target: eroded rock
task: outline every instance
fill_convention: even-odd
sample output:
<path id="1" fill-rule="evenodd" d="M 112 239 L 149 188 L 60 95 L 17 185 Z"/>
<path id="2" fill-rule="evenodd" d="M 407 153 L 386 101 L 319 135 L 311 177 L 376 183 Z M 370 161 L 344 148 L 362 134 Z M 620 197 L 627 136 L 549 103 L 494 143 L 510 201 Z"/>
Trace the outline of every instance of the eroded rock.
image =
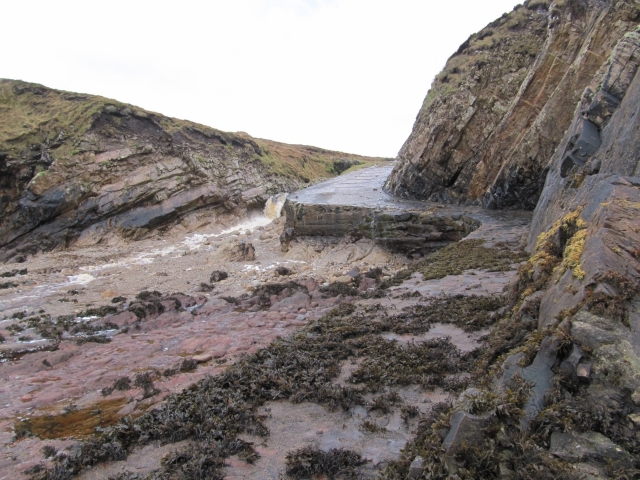
<path id="1" fill-rule="evenodd" d="M 573 462 L 595 461 L 605 463 L 610 460 L 616 462 L 631 465 L 633 460 L 630 454 L 603 435 L 596 432 L 587 432 L 581 433 L 573 432 L 569 433 L 555 432 L 551 435 L 550 444 L 550 450 L 552 454 L 566 460 Z"/>

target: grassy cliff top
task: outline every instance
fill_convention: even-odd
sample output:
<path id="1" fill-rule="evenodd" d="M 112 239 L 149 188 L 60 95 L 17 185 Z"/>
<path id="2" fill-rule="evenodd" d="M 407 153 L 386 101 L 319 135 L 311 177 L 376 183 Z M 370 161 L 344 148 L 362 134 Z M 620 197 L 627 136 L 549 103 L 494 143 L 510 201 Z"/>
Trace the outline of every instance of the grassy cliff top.
<path id="1" fill-rule="evenodd" d="M 0 79 L 0 155 L 13 159 L 28 158 L 32 152 L 48 150 L 55 159 L 72 156 L 77 146 L 102 113 L 124 112 L 143 118 L 148 118 L 170 135 L 180 132 L 197 131 L 207 136 L 221 139 L 226 144 L 252 142 L 258 145 L 260 153 L 255 156 L 275 174 L 311 181 L 337 173 L 333 166 L 335 161 L 344 160 L 366 164 L 389 160 L 375 157 L 366 157 L 307 146 L 285 144 L 268 140 L 256 139 L 243 132 L 229 133 L 189 121 L 172 118 L 111 99 L 99 96 L 56 90 L 37 84 L 16 80 Z"/>

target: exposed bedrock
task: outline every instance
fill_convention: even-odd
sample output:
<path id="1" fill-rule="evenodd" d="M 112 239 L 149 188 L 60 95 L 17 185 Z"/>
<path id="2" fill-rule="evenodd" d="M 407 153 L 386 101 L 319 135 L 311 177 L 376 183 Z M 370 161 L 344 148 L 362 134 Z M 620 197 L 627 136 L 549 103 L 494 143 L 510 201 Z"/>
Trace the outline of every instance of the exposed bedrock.
<path id="1" fill-rule="evenodd" d="M 529 239 L 530 259 L 520 270 L 518 307 L 509 321 L 516 325 L 524 319 L 522 312 L 533 311 L 542 340 L 528 359 L 525 349 L 514 349 L 502 362 L 502 375 L 494 379 L 492 387 L 494 396 L 515 386 L 514 379 L 526 381 L 529 389 L 522 403 L 523 414 L 519 417 L 519 429 L 540 434 L 540 427 L 559 411 L 567 418 L 571 409 L 602 412 L 608 420 L 602 423 L 578 420 L 573 430 L 561 425 L 550 426 L 548 446 L 550 454 L 568 463 L 580 474 L 590 471 L 602 476 L 606 465 L 613 466 L 619 478 L 626 471 L 637 472 L 637 417 L 640 407 L 640 233 L 638 223 L 640 212 L 640 185 L 639 168 L 640 76 L 637 72 L 639 63 L 640 34 L 630 31 L 619 42 L 603 69 L 586 88 L 576 109 L 570 126 L 551 160 L 545 186 L 535 212 Z M 473 423 L 461 430 L 453 424 L 448 436 L 473 441 L 478 427 Z M 457 416 L 461 418 L 470 407 L 459 400 Z"/>
<path id="2" fill-rule="evenodd" d="M 0 244 L 0 261 L 23 254 L 76 243 L 91 244 L 101 241 L 108 232 L 136 240 L 155 230 L 170 227 L 182 222 L 188 230 L 226 216 L 243 216 L 250 210 L 262 207 L 270 195 L 295 189 L 308 182 L 333 174 L 333 161 L 360 162 L 364 157 L 303 146 L 289 145 L 253 138 L 243 133 L 228 133 L 186 121 L 169 118 L 106 98 L 60 91 L 20 81 L 0 80 Z"/>
<path id="3" fill-rule="evenodd" d="M 287 219 L 280 239 L 284 250 L 295 237 L 311 237 L 315 236 L 365 238 L 372 239 L 378 244 L 396 252 L 426 254 L 465 237 L 482 225 L 486 228 L 497 228 L 510 225 L 528 225 L 531 217 L 530 212 L 496 212 L 474 207 L 449 206 L 435 203 L 404 200 L 392 197 L 381 189 L 393 166 L 385 166 L 362 169 L 289 194 L 282 210 Z"/>
<path id="4" fill-rule="evenodd" d="M 453 203 L 481 205 L 487 208 L 510 208 L 533 209 L 537 204 L 547 172 L 548 163 L 573 120 L 575 106 L 587 86 L 595 82 L 592 93 L 599 104 L 584 115 L 589 121 L 569 151 L 578 164 L 598 146 L 592 126 L 606 119 L 609 111 L 621 97 L 618 89 L 595 89 L 611 63 L 611 52 L 625 34 L 634 30 L 640 19 L 640 5 L 629 0 L 528 1 L 470 37 L 449 60 L 444 70 L 436 77 L 419 113 L 412 132 L 398 154 L 399 161 L 386 184 L 387 191 L 403 197 Z M 607 81 L 619 84 L 621 90 L 631 72 L 623 61 Z M 620 58 L 633 57 L 633 53 L 625 49 Z"/>
<path id="5" fill-rule="evenodd" d="M 630 31 L 619 43 L 599 84 L 588 86 L 576 110 L 573 122 L 550 163 L 549 174 L 539 203 L 536 209 L 529 239 L 529 250 L 541 249 L 546 241 L 562 255 L 565 267 L 555 271 L 555 280 L 548 289 L 541 303 L 540 327 L 553 324 L 564 310 L 577 308 L 599 296 L 603 299 L 618 297 L 616 301 L 628 316 L 634 294 L 640 294 L 640 232 L 637 225 L 640 211 L 640 77 L 637 72 L 640 61 L 640 33 Z M 584 134 L 584 125 L 596 125 L 597 144 L 575 155 Z M 569 239 L 566 235 L 549 235 L 565 218 L 576 216 L 576 230 Z M 626 317 L 622 320 L 634 329 L 633 320 Z M 635 347 L 640 353 L 640 341 Z"/>

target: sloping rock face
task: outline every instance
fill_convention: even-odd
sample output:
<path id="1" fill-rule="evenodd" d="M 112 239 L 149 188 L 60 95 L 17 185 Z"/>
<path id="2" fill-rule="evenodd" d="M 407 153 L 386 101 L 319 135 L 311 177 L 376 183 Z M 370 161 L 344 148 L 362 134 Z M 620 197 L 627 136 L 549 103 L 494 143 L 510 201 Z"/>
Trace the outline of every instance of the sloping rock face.
<path id="1" fill-rule="evenodd" d="M 436 77 L 420 111 L 411 134 L 399 153 L 399 162 L 385 186 L 393 194 L 404 197 L 456 203 L 481 205 L 487 208 L 512 208 L 533 209 L 537 203 L 547 172 L 547 164 L 571 123 L 575 107 L 586 87 L 607 68 L 611 51 L 623 36 L 634 29 L 640 19 L 640 4 L 631 0 L 595 0 L 537 1 L 529 0 L 470 37 L 449 60 L 443 72 Z"/>
<path id="2" fill-rule="evenodd" d="M 535 214 L 529 239 L 529 250 L 540 249 L 545 241 L 563 255 L 563 268 L 559 268 L 541 303 L 540 327 L 551 325 L 566 311 L 586 307 L 590 309 L 598 302 L 613 308 L 614 301 L 624 323 L 633 330 L 638 328 L 633 322 L 634 297 L 640 294 L 640 232 L 638 228 L 638 216 L 640 212 L 640 119 L 640 76 L 637 72 L 640 64 L 640 31 L 627 33 L 616 47 L 608 62 L 608 67 L 585 91 L 571 126 L 551 161 L 549 175 Z M 570 236 L 548 236 L 559 220 L 572 215 L 576 217 L 577 230 Z M 633 349 L 640 353 L 640 342 L 632 335 L 636 344 Z"/>
<path id="3" fill-rule="evenodd" d="M 69 245 L 79 241 L 86 244 L 99 242 L 107 232 L 116 232 L 125 237 L 140 238 L 149 232 L 185 221 L 200 225 L 222 215 L 244 215 L 248 209 L 262 207 L 269 195 L 294 189 L 317 178 L 331 175 L 334 161 L 363 160 L 363 157 L 309 147 L 279 144 L 275 142 L 255 139 L 246 134 L 231 134 L 193 123 L 169 118 L 105 98 L 59 91 L 19 81 L 0 80 L 0 260 L 37 250 Z"/>
<path id="4" fill-rule="evenodd" d="M 535 297 L 540 306 L 532 310 L 540 338 L 544 337 L 530 366 L 522 349 L 507 357 L 502 364 L 502 380 L 494 383 L 494 394 L 519 375 L 529 383 L 530 390 L 522 403 L 524 414 L 520 418 L 520 429 L 542 437 L 549 436 L 550 455 L 569 464 L 575 473 L 604 475 L 606 465 L 613 465 L 616 477 L 638 469 L 637 415 L 640 409 L 640 230 L 637 225 L 640 212 L 640 140 L 638 133 L 640 126 L 640 32 L 632 31 L 623 36 L 602 69 L 585 89 L 568 130 L 551 160 L 547 180 L 535 213 L 528 243 L 533 256 L 520 271 L 517 305 L 522 312 Z M 520 327 L 526 317 L 516 312 L 506 324 Z M 570 419 L 572 409 L 588 414 Z M 605 421 L 592 421 L 599 411 Z"/>

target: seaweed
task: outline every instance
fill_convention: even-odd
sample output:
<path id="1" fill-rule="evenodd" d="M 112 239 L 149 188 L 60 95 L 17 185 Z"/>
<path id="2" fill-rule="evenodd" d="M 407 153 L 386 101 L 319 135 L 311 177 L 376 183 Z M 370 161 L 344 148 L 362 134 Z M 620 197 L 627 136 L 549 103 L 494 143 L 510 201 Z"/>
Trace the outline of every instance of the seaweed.
<path id="1" fill-rule="evenodd" d="M 395 274 L 391 279 L 381 282 L 379 288 L 384 289 L 401 284 L 414 273 L 418 272 L 423 275 L 424 280 L 439 279 L 449 275 L 461 275 L 465 270 L 479 269 L 493 272 L 515 270 L 514 266 L 528 259 L 529 255 L 523 251 L 513 251 L 505 246 L 487 247 L 483 246 L 485 240 L 473 239 L 453 243 L 427 256 L 412 266 Z"/>
<path id="2" fill-rule="evenodd" d="M 293 281 L 290 281 L 285 283 L 270 283 L 258 286 L 255 289 L 252 296 L 271 295 L 282 295 L 286 297 L 290 296 L 297 291 L 301 291 L 308 294 L 308 288 L 305 286 Z"/>
<path id="3" fill-rule="evenodd" d="M 211 275 L 210 274 L 210 278 L 209 283 L 214 283 L 219 282 L 227 278 L 228 278 L 228 273 L 223 271 L 213 271 Z"/>
<path id="4" fill-rule="evenodd" d="M 368 406 L 368 410 L 371 411 L 377 410 L 385 414 L 389 413 L 391 411 L 391 407 L 403 402 L 401 398 L 396 391 L 391 391 L 374 397 Z"/>
<path id="5" fill-rule="evenodd" d="M 335 296 L 342 295 L 346 297 L 352 296 L 350 297 L 358 296 L 359 294 L 358 290 L 352 286 L 348 284 L 340 282 L 334 282 L 325 287 L 321 287 L 320 291 L 331 296 Z"/>
<path id="6" fill-rule="evenodd" d="M 111 395 L 114 390 L 122 391 L 131 390 L 131 379 L 127 376 L 123 376 L 114 381 L 112 385 L 101 390 L 102 395 L 105 396 Z"/>
<path id="7" fill-rule="evenodd" d="M 386 429 L 385 428 L 378 425 L 374 422 L 369 420 L 365 420 L 361 423 L 359 428 L 365 432 L 376 434 L 376 433 L 380 433 L 386 431 Z"/>
<path id="8" fill-rule="evenodd" d="M 186 358 L 184 359 L 183 359 L 179 366 L 179 371 L 182 372 L 189 372 L 194 370 L 197 368 L 198 362 L 195 360 L 191 358 Z"/>
<path id="9" fill-rule="evenodd" d="M 22 332 L 26 329 L 25 328 L 18 324 L 12 324 L 4 328 L 8 331 L 13 332 L 13 334 Z"/>
<path id="10" fill-rule="evenodd" d="M 389 341 L 379 338 L 367 338 L 367 346 L 363 348 L 363 353 L 367 356 L 348 380 L 354 383 L 367 383 L 374 391 L 385 386 L 418 384 L 424 387 L 445 386 L 445 376 L 460 371 L 460 351 L 446 338 L 440 338 L 426 341 L 422 343 L 403 346 L 394 341 Z"/>
<path id="11" fill-rule="evenodd" d="M 160 292 L 156 291 L 152 291 L 150 292 L 145 290 L 141 292 L 136 295 L 136 299 L 144 301 L 147 301 L 155 298 L 159 298 L 163 295 Z"/>
<path id="12" fill-rule="evenodd" d="M 394 324 L 393 331 L 400 334 L 416 334 L 428 332 L 433 323 L 453 324 L 468 332 L 481 330 L 496 323 L 499 318 L 499 311 L 506 306 L 508 300 L 504 297 L 488 296 L 472 296 L 456 295 L 433 299 L 427 303 L 405 308 L 400 314 L 395 315 L 392 319 Z"/>
<path id="13" fill-rule="evenodd" d="M 222 480 L 224 477 L 221 471 L 224 464 L 224 456 L 217 445 L 215 443 L 205 444 L 194 442 L 188 448 L 181 451 L 172 452 L 164 457 L 161 462 L 162 469 L 162 473 L 169 476 L 169 478 L 181 478 L 197 480 Z"/>
<path id="14" fill-rule="evenodd" d="M 167 461 L 165 466 L 177 475 L 185 465 L 195 466 L 201 459 L 208 465 L 206 474 L 212 479 L 221 474 L 221 461 L 238 447 L 249 461 L 254 455 L 249 448 L 239 443 L 238 434 L 265 436 L 269 433 L 258 410 L 265 402 L 280 399 L 296 402 L 315 402 L 329 409 L 347 410 L 356 405 L 366 405 L 365 396 L 367 392 L 382 392 L 373 398 L 368 407 L 384 411 L 400 404 L 399 398 L 385 387 L 415 383 L 431 386 L 438 385 L 446 389 L 459 389 L 463 385 L 449 380 L 450 374 L 470 368 L 477 360 L 477 353 L 462 354 L 446 337 L 405 346 L 382 338 L 381 333 L 405 329 L 410 323 L 412 331 L 427 331 L 432 320 L 455 322 L 460 298 L 448 303 L 436 301 L 430 310 L 406 311 L 404 321 L 387 315 L 379 305 L 371 305 L 360 308 L 352 304 L 343 303 L 318 320 L 250 355 L 243 357 L 216 377 L 207 377 L 181 392 L 167 396 L 161 405 L 135 419 L 124 419 L 114 427 L 108 427 L 91 439 L 78 443 L 69 456 L 56 463 L 62 472 L 77 473 L 88 466 L 104 461 L 124 459 L 134 446 L 155 442 L 170 443 L 188 439 L 206 451 L 201 456 L 189 457 L 189 451 Z M 355 475 L 357 465 L 348 463 L 337 474 L 321 465 L 341 464 L 334 453 L 327 458 L 317 453 L 306 452 L 302 457 L 293 455 L 291 464 L 295 475 L 303 475 L 308 469 L 329 475 Z M 351 358 L 362 358 L 359 368 L 350 376 L 351 383 L 345 386 L 333 383 L 340 373 L 342 362 Z M 145 397 L 155 393 L 154 380 L 159 371 L 137 374 L 134 385 L 143 389 Z M 479 300 L 470 308 L 468 319 L 474 316 L 473 307 L 483 311 L 479 318 L 503 303 L 502 299 Z M 447 422 L 442 420 L 433 435 L 438 435 L 437 449 L 434 436 L 432 454 L 438 453 L 442 439 L 439 432 Z M 280 284 L 263 291 L 286 293 L 293 291 L 292 285 Z M 405 409 L 403 413 L 406 422 L 420 415 L 416 409 Z M 181 366 L 175 366 L 162 374 L 174 374 Z M 485 321 L 477 320 L 471 324 L 485 325 Z"/>
<path id="15" fill-rule="evenodd" d="M 41 450 L 44 457 L 46 458 L 55 457 L 57 453 L 57 449 L 54 447 L 50 445 L 44 445 Z"/>
<path id="16" fill-rule="evenodd" d="M 8 278 L 13 277 L 17 275 L 25 275 L 29 272 L 28 271 L 27 269 L 16 269 L 6 272 L 0 274 L 0 278 Z"/>
<path id="17" fill-rule="evenodd" d="M 357 468 L 368 461 L 355 452 L 346 449 L 336 448 L 326 451 L 307 446 L 294 451 L 288 452 L 286 456 L 286 474 L 290 477 L 297 479 L 310 479 L 319 474 L 327 476 L 329 480 L 335 479 L 338 475 L 342 478 L 354 478 L 358 476 Z"/>
<path id="18" fill-rule="evenodd" d="M 79 317 L 94 317 L 92 316 L 100 317 L 104 317 L 110 314 L 114 314 L 118 312 L 117 308 L 113 306 L 103 306 L 95 308 L 90 308 L 76 315 Z"/>
<path id="19" fill-rule="evenodd" d="M 153 378 L 154 376 L 152 372 L 146 372 L 142 373 L 136 374 L 134 382 L 134 386 L 138 387 L 143 389 L 143 399 L 153 397 L 161 392 L 155 386 L 153 382 Z"/>
<path id="20" fill-rule="evenodd" d="M 111 338 L 104 335 L 87 335 L 89 336 L 84 336 L 76 338 L 76 344 L 81 345 L 87 343 L 92 343 L 105 344 L 111 342 Z"/>

